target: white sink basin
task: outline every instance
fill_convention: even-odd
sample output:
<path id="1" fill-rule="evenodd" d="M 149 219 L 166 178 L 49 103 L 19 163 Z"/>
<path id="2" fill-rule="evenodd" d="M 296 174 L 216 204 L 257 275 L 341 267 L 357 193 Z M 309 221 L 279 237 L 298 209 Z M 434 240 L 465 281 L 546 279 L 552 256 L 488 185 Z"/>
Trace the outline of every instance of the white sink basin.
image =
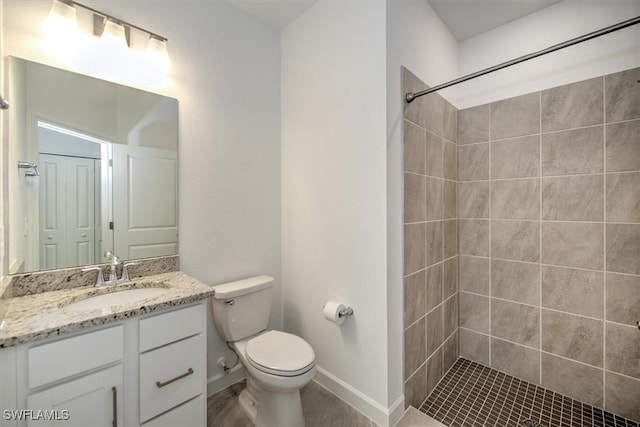
<path id="1" fill-rule="evenodd" d="M 65 306 L 65 310 L 78 312 L 81 311 L 87 311 L 106 308 L 116 305 L 120 305 L 129 304 L 156 297 L 161 295 L 170 289 L 167 287 L 144 287 L 118 291 L 89 297 Z"/>

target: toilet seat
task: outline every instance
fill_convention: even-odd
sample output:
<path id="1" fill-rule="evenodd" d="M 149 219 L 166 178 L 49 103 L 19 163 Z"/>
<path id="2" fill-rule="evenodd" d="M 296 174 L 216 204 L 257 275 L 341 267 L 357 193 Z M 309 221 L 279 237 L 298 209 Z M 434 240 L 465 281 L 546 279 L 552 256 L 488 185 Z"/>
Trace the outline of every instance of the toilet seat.
<path id="1" fill-rule="evenodd" d="M 269 331 L 249 340 L 246 345 L 246 354 L 248 362 L 255 368 L 266 373 L 279 376 L 290 377 L 301 375 L 313 368 L 315 359 L 315 355 L 310 345 L 303 339 L 295 335 L 279 331 Z"/>

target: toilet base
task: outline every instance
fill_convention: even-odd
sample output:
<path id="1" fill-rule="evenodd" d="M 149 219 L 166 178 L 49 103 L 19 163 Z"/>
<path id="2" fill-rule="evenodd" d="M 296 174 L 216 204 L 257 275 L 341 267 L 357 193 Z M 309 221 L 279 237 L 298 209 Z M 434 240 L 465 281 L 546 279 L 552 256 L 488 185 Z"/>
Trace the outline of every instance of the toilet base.
<path id="1" fill-rule="evenodd" d="M 305 427 L 299 389 L 293 392 L 281 393 L 275 393 L 263 390 L 259 392 L 259 401 L 252 393 L 248 387 L 240 393 L 239 402 L 245 413 L 257 427 Z"/>

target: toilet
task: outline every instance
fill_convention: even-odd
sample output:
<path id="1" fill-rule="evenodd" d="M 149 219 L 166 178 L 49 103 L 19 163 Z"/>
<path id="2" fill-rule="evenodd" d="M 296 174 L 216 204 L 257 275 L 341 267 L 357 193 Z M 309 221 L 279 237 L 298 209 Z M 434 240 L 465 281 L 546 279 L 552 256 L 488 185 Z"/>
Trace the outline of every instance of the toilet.
<path id="1" fill-rule="evenodd" d="M 316 371 L 315 354 L 311 346 L 303 339 L 293 334 L 267 329 L 271 311 L 273 278 L 268 276 L 257 276 L 216 286 L 212 302 L 215 326 L 223 338 L 232 346 L 244 368 L 247 379 L 247 386 L 240 394 L 239 401 L 243 409 L 257 427 L 297 427 L 305 425 L 303 417 L 300 396 L 300 389 L 311 381 Z"/>

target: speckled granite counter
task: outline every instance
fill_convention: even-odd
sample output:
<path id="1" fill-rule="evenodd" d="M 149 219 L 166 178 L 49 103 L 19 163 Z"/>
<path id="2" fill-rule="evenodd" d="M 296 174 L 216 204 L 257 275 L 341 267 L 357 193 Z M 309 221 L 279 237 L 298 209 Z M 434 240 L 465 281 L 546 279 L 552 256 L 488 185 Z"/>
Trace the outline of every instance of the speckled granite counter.
<path id="1" fill-rule="evenodd" d="M 130 283 L 100 287 L 84 287 L 64 289 L 12 298 L 0 299 L 0 349 L 88 328 L 200 300 L 210 297 L 214 294 L 213 288 L 181 272 L 177 271 L 133 279 Z M 64 308 L 74 302 L 96 295 L 138 287 L 140 283 L 148 284 L 150 281 L 157 286 L 167 285 L 167 291 L 158 296 L 119 305 L 87 311 L 69 311 Z"/>

